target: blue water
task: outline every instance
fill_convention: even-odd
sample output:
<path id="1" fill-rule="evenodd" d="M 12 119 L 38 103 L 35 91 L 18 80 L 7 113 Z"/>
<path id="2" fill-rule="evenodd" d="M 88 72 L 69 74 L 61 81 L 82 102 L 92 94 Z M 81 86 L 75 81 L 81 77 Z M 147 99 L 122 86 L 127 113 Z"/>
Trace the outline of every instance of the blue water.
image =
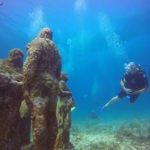
<path id="1" fill-rule="evenodd" d="M 149 0 L 102 0 L 41 0 L 28 0 L 24 1 L 14 0 L 0 0 L 4 4 L 0 6 L 0 42 L 1 46 L 0 51 L 0 58 L 6 58 L 10 49 L 17 47 L 23 50 L 26 58 L 26 50 L 25 46 L 34 38 L 43 27 L 48 26 L 53 30 L 53 39 L 57 46 L 62 56 L 63 71 L 64 71 L 68 74 L 70 79 L 68 84 L 73 94 L 76 106 L 76 109 L 72 112 L 73 120 L 82 120 L 88 118 L 90 113 L 106 103 L 110 98 L 118 94 L 120 87 L 120 82 L 124 69 L 124 64 L 130 61 L 134 61 L 137 63 L 145 65 L 150 65 L 149 51 L 150 49 L 150 4 Z M 149 117 L 150 111 L 149 109 L 150 103 L 149 99 L 150 93 L 148 92 L 140 96 L 136 103 L 132 105 L 129 104 L 129 100 L 126 98 L 111 106 L 99 116 L 105 120 L 111 120 L 127 118 L 138 116 Z M 145 67 L 146 72 L 150 74 L 150 67 Z"/>

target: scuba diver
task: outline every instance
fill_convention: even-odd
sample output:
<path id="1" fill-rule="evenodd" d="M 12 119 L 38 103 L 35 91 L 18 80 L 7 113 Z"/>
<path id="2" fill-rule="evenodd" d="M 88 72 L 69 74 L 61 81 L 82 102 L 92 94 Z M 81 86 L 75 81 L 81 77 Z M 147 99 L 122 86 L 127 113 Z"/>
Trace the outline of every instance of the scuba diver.
<path id="1" fill-rule="evenodd" d="M 104 109 L 111 105 L 113 103 L 117 101 L 126 96 L 129 96 L 130 98 L 130 103 L 134 103 L 136 101 L 140 94 L 146 91 L 147 91 L 148 87 L 148 79 L 145 72 L 142 70 L 141 65 L 136 64 L 133 62 L 129 62 L 129 63 L 125 65 L 125 73 L 121 80 L 120 85 L 121 83 L 121 90 L 119 94 L 111 99 L 104 105 L 102 109 Z"/>

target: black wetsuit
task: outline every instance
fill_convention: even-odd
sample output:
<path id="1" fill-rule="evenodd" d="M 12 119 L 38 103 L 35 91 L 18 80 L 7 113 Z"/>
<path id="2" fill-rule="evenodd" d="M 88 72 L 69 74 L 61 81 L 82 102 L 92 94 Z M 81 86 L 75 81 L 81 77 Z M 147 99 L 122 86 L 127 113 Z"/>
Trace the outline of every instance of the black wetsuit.
<path id="1" fill-rule="evenodd" d="M 122 79 L 123 82 L 125 87 L 134 91 L 140 90 L 144 88 L 148 87 L 148 80 L 146 74 L 143 70 L 139 69 L 135 74 L 125 73 Z M 132 103 L 138 98 L 139 94 L 128 94 L 122 89 L 120 93 L 117 95 L 121 98 L 128 95 L 130 96 L 130 102 Z"/>

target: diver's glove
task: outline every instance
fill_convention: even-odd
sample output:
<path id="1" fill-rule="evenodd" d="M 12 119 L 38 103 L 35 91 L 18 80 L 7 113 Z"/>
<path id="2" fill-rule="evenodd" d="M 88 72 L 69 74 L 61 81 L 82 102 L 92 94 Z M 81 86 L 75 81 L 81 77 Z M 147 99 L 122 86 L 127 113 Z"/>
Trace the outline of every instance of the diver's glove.
<path id="1" fill-rule="evenodd" d="M 134 91 L 131 89 L 126 88 L 125 91 L 127 94 L 132 94 Z"/>

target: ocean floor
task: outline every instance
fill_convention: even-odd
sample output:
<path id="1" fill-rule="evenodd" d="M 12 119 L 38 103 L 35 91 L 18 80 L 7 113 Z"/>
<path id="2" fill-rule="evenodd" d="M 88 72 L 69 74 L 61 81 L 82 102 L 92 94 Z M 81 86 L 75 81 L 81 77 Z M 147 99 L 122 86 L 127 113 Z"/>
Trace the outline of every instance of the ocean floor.
<path id="1" fill-rule="evenodd" d="M 150 120 L 148 119 L 137 118 L 135 119 L 115 121 L 114 122 L 104 123 L 97 119 L 93 120 L 89 118 L 90 119 L 85 121 L 79 122 L 80 121 L 73 122 L 71 130 L 71 141 L 75 148 L 75 150 L 150 150 Z"/>

